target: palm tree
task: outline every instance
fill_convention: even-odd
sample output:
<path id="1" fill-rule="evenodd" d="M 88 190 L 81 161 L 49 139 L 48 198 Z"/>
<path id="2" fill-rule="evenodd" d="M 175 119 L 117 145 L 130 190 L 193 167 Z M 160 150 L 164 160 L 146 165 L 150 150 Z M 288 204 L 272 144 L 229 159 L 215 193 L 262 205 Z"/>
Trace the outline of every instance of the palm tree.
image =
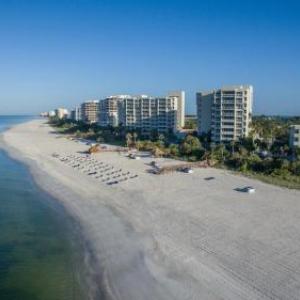
<path id="1" fill-rule="evenodd" d="M 224 163 L 225 158 L 224 160 L 224 154 L 225 146 L 222 142 L 219 146 L 219 147 L 221 154 L 222 162 Z"/>
<path id="2" fill-rule="evenodd" d="M 137 140 L 138 135 L 137 134 L 135 131 L 132 136 L 133 140 L 133 141 L 134 146 L 136 146 Z"/>
<path id="3" fill-rule="evenodd" d="M 231 140 L 233 141 L 230 141 L 231 149 L 231 154 L 233 155 L 235 152 L 235 144 L 236 144 L 235 140 Z"/>
<path id="4" fill-rule="evenodd" d="M 157 158 L 162 156 L 164 155 L 164 151 L 162 151 L 159 147 L 155 147 L 152 151 L 152 155 Z"/>
<path id="5" fill-rule="evenodd" d="M 133 137 L 131 133 L 127 133 L 126 136 L 126 143 L 127 147 L 131 147 L 132 143 L 132 139 Z"/>
<path id="6" fill-rule="evenodd" d="M 165 136 L 163 134 L 159 134 L 158 139 L 161 143 L 163 143 L 165 139 Z"/>

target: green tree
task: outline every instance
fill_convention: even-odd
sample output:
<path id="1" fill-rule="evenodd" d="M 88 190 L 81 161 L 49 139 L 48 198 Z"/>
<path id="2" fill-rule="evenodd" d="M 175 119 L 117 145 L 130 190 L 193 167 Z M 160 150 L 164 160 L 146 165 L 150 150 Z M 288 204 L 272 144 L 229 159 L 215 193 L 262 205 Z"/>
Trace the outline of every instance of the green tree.
<path id="1" fill-rule="evenodd" d="M 81 131 L 79 130 L 78 129 L 75 133 L 75 137 L 78 138 L 82 137 L 81 136 Z"/>
<path id="2" fill-rule="evenodd" d="M 254 139 L 252 138 L 245 138 L 241 139 L 240 143 L 248 152 L 252 152 L 256 150 L 257 150 L 257 145 Z"/>
<path id="3" fill-rule="evenodd" d="M 294 149 L 297 159 L 300 160 L 300 147 L 295 147 L 295 149 Z"/>
<path id="4" fill-rule="evenodd" d="M 158 130 L 155 129 L 151 131 L 150 134 L 150 139 L 153 141 L 157 141 L 158 140 L 158 136 L 159 136 Z"/>
<path id="5" fill-rule="evenodd" d="M 196 137 L 191 135 L 187 135 L 183 141 L 180 146 L 180 150 L 182 154 L 186 155 L 190 155 L 197 152 L 198 151 L 203 149 L 200 140 Z"/>
<path id="6" fill-rule="evenodd" d="M 133 142 L 136 143 L 137 139 L 138 136 L 136 132 L 134 132 L 132 136 L 133 138 Z"/>
<path id="7" fill-rule="evenodd" d="M 258 155 L 251 153 L 253 154 L 250 154 L 247 158 L 247 165 L 248 169 L 252 170 L 253 171 L 258 171 L 262 169 L 261 167 L 262 161 L 262 160 Z"/>
<path id="8" fill-rule="evenodd" d="M 226 148 L 224 144 L 219 144 L 211 149 L 211 151 L 210 155 L 211 159 L 215 160 L 221 163 L 225 163 L 224 162 L 227 157 L 228 159 L 229 153 Z"/>
<path id="9" fill-rule="evenodd" d="M 164 134 L 160 133 L 162 134 L 159 134 L 158 139 L 161 143 L 164 143 L 165 139 L 165 138 Z"/>
<path id="10" fill-rule="evenodd" d="M 293 175 L 298 176 L 300 176 L 300 161 L 296 161 L 292 163 L 290 167 L 290 169 Z"/>
<path id="11" fill-rule="evenodd" d="M 127 133 L 126 136 L 126 143 L 127 147 L 131 147 L 132 145 L 133 137 L 131 133 Z"/>
<path id="12" fill-rule="evenodd" d="M 179 156 L 179 149 L 178 145 L 174 144 L 171 144 L 169 147 L 170 155 L 174 156 L 175 157 Z"/>
<path id="13" fill-rule="evenodd" d="M 185 124 L 184 129 L 195 129 L 196 131 L 197 127 L 197 119 L 189 119 L 185 121 Z"/>
<path id="14" fill-rule="evenodd" d="M 235 150 L 236 142 L 237 141 L 234 140 L 230 141 L 231 153 L 233 156 L 235 154 Z"/>
<path id="15" fill-rule="evenodd" d="M 132 146 L 135 147 L 136 147 L 138 134 L 135 132 L 133 132 L 132 137 Z"/>

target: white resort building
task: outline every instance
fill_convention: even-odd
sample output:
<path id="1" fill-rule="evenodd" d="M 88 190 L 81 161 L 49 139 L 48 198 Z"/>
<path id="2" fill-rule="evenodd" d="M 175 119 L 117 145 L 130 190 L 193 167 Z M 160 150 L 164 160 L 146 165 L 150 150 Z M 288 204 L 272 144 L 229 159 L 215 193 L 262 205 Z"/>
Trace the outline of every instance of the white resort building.
<path id="1" fill-rule="evenodd" d="M 123 99 L 118 105 L 119 123 L 121 124 L 129 129 L 136 129 L 140 130 L 142 134 L 148 134 L 155 130 L 156 131 L 164 133 L 171 132 L 175 132 L 177 129 L 177 119 L 178 101 L 178 97 L 174 96 L 170 96 L 162 98 L 154 98 L 144 95 L 133 97 Z"/>
<path id="2" fill-rule="evenodd" d="M 116 95 L 110 96 L 102 100 L 93 100 L 82 103 L 80 107 L 75 108 L 71 113 L 71 119 L 76 121 L 81 120 L 86 123 L 90 124 L 97 123 L 101 126 L 118 126 L 121 124 L 129 129 L 138 130 L 143 134 L 148 134 L 152 131 L 165 132 L 175 132 L 183 128 L 185 123 L 185 91 L 170 92 L 169 95 L 165 97 L 151 97 L 144 95 L 137 96 L 125 95 Z"/>
<path id="3" fill-rule="evenodd" d="M 184 128 L 185 124 L 185 92 L 183 91 L 173 91 L 175 92 L 170 92 L 168 95 L 168 97 L 177 97 L 177 129 L 179 130 Z"/>
<path id="4" fill-rule="evenodd" d="M 228 86 L 220 89 L 216 89 L 208 92 L 201 92 L 197 93 L 197 105 L 198 127 L 198 131 L 199 135 L 211 133 L 211 137 L 212 141 L 217 143 L 224 142 L 229 142 L 234 140 L 238 140 L 243 137 L 247 137 L 249 134 L 249 128 L 252 118 L 253 92 L 253 86 Z"/>
<path id="5" fill-rule="evenodd" d="M 291 148 L 299 147 L 300 149 L 300 125 L 291 125 L 289 131 L 289 144 Z"/>
<path id="6" fill-rule="evenodd" d="M 75 107 L 72 111 L 71 109 L 70 118 L 71 120 L 76 121 L 80 121 L 81 119 L 81 108 L 79 107 Z"/>
<path id="7" fill-rule="evenodd" d="M 68 117 L 68 110 L 64 108 L 59 108 L 55 109 L 55 116 L 59 119 L 63 119 Z"/>
<path id="8" fill-rule="evenodd" d="M 87 101 L 81 104 L 81 120 L 86 123 L 90 124 L 97 123 L 99 119 L 99 100 L 89 100 L 91 101 Z"/>
<path id="9" fill-rule="evenodd" d="M 118 103 L 122 101 L 127 98 L 131 98 L 131 96 L 127 95 L 117 95 L 113 96 L 110 96 L 105 99 L 100 101 L 99 104 L 99 125 L 102 126 L 118 126 L 119 124 L 118 111 Z"/>

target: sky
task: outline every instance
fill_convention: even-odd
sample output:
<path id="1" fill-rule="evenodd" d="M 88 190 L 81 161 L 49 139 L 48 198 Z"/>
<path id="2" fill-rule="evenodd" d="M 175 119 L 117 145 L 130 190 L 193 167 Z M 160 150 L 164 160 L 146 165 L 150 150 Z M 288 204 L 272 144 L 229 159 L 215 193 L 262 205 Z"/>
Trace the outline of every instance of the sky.
<path id="1" fill-rule="evenodd" d="M 263 114 L 300 115 L 300 1 L 286 0 L 214 0 L 60 0 L 0 0 L 0 114 L 34 114 L 61 106 L 70 108 L 88 99 L 100 99 L 112 94 L 146 94 L 156 96 L 162 96 L 173 90 L 185 90 L 187 97 L 186 109 L 188 114 L 195 112 L 195 92 L 233 84 L 253 84 L 255 93 L 254 104 L 254 114 Z"/>

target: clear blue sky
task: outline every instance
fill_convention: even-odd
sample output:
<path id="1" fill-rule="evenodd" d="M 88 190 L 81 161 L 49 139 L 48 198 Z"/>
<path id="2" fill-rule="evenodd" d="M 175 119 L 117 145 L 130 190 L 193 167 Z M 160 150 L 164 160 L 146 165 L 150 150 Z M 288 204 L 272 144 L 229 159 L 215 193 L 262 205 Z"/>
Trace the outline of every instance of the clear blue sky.
<path id="1" fill-rule="evenodd" d="M 231 0 L 199 1 L 187 0 L 61 0 L 0 0 L 0 114 L 23 113 L 36 113 L 58 106 L 71 107 L 84 100 L 101 98 L 107 95 L 121 93 L 146 93 L 152 95 L 164 95 L 168 90 L 183 89 L 187 92 L 187 111 L 192 112 L 195 108 L 195 92 L 230 84 L 253 84 L 255 89 L 255 113 L 300 115 L 300 1 L 282 0 Z"/>

